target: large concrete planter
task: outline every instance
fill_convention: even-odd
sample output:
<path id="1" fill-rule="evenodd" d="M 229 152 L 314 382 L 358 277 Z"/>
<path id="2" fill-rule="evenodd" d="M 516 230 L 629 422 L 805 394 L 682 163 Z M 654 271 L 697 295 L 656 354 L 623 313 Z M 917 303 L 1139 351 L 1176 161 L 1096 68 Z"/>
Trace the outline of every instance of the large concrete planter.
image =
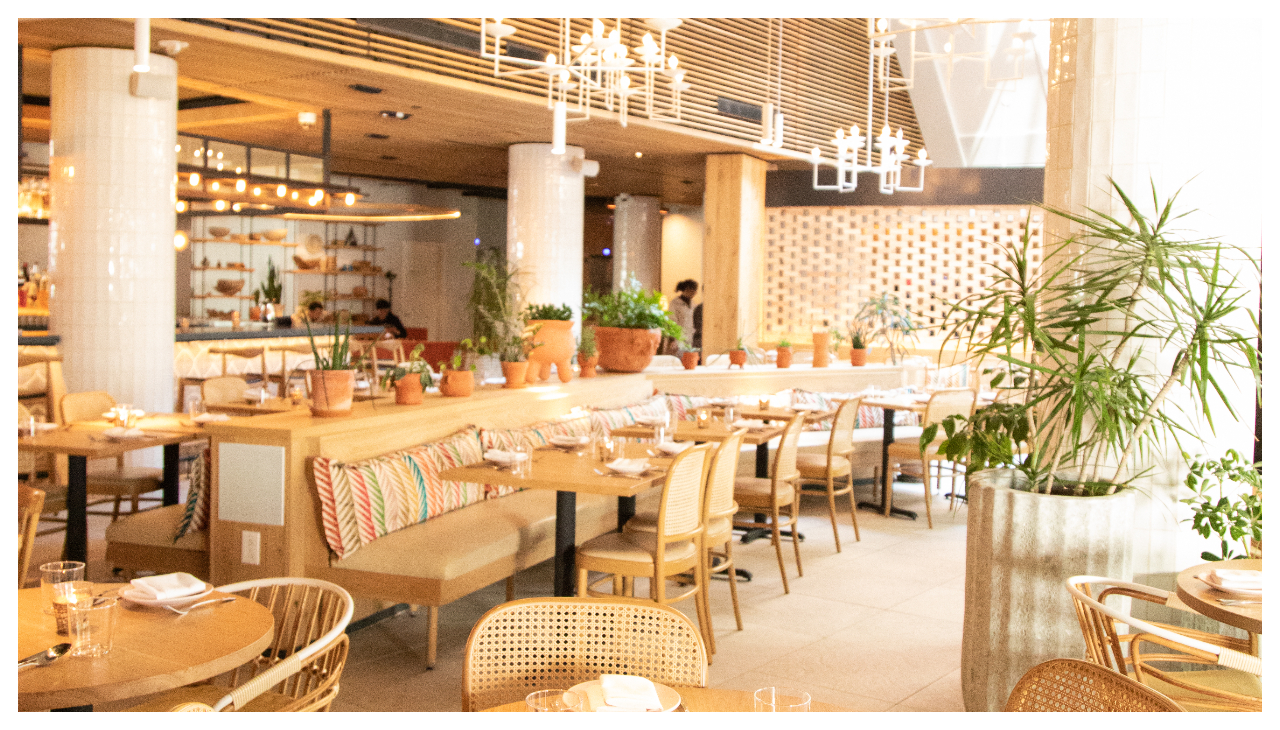
<path id="1" fill-rule="evenodd" d="M 1083 574 L 1105 576 L 1127 581 L 1132 580 L 1132 534 L 1134 499 L 1132 489 L 1102 497 L 1077 497 L 1034 494 L 1012 488 L 1015 479 L 1024 480 L 1023 474 L 1009 470 L 991 470 L 970 474 L 967 487 L 969 498 L 961 687 L 967 711 L 1001 711 L 1018 679 L 1030 668 L 1053 657 L 1083 658 L 1084 646 L 1079 623 L 1063 581 L 1070 576 Z"/>

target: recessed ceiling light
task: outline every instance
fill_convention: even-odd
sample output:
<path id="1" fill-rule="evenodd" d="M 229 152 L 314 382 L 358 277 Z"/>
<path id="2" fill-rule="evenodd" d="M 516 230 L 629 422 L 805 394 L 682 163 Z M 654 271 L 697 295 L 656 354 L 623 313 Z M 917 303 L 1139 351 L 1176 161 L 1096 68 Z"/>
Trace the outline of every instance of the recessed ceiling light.
<path id="1" fill-rule="evenodd" d="M 379 113 L 384 118 L 402 120 L 408 120 L 412 115 L 404 112 L 387 110 L 384 110 Z"/>
<path id="2" fill-rule="evenodd" d="M 389 135 L 380 133 L 368 133 L 366 136 L 369 138 L 382 140 L 389 139 Z"/>
<path id="3" fill-rule="evenodd" d="M 358 92 L 369 94 L 377 94 L 382 93 L 383 89 L 368 85 L 356 83 L 358 84 L 350 84 L 348 88 Z"/>

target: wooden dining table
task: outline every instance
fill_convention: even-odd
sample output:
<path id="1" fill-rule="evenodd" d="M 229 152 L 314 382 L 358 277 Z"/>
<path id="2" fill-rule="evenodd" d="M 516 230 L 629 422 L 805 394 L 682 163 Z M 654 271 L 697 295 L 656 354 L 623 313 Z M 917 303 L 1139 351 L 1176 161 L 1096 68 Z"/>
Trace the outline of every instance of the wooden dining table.
<path id="1" fill-rule="evenodd" d="M 635 513 L 635 497 L 665 479 L 668 458 L 647 456 L 643 445 L 631 444 L 625 455 L 633 459 L 641 455 L 650 459 L 651 468 L 641 475 L 631 476 L 611 473 L 602 462 L 594 457 L 591 449 L 569 450 L 553 447 L 542 447 L 534 451 L 528 476 L 517 475 L 510 466 L 500 468 L 486 462 L 452 468 L 439 473 L 440 480 L 510 486 L 556 491 L 556 513 L 554 559 L 554 596 L 576 596 L 575 583 L 576 494 L 583 493 L 617 497 L 619 528 Z"/>
<path id="2" fill-rule="evenodd" d="M 681 702 L 675 711 L 696 712 L 754 712 L 754 691 L 713 688 L 679 687 L 673 689 L 681 696 Z M 486 712 L 526 712 L 531 711 L 525 701 L 521 700 L 487 709 Z M 811 701 L 810 712 L 852 712 L 849 709 L 826 703 Z"/>
<path id="3" fill-rule="evenodd" d="M 163 447 L 163 505 L 177 504 L 179 495 L 178 472 L 180 443 L 208 438 L 201 425 L 193 423 L 186 414 L 154 413 L 138 418 L 137 427 L 145 432 L 143 437 L 111 440 L 101 434 L 112 425 L 106 420 L 81 421 L 31 436 L 19 436 L 17 450 L 25 452 L 60 454 L 68 456 L 68 481 L 66 501 L 67 523 L 63 554 L 65 559 L 85 562 L 87 555 L 87 465 L 89 459 L 114 458 L 131 451 L 159 446 Z"/>
<path id="4" fill-rule="evenodd" d="M 237 401 L 214 403 L 205 403 L 205 409 L 210 413 L 223 413 L 234 416 L 251 416 L 287 412 L 307 408 L 305 403 L 294 404 L 290 398 L 271 398 L 261 402 L 249 399 Z"/>
<path id="5" fill-rule="evenodd" d="M 1260 597 L 1257 604 L 1223 605 L 1222 600 L 1253 600 L 1249 597 L 1226 593 L 1214 588 L 1196 577 L 1215 569 L 1262 571 L 1262 559 L 1240 559 L 1206 563 L 1187 568 L 1178 574 L 1176 584 L 1176 596 L 1191 610 L 1249 633 L 1254 653 L 1258 651 L 1262 629 L 1262 605 Z"/>
<path id="6" fill-rule="evenodd" d="M 676 429 L 669 435 L 672 441 L 692 441 L 698 443 L 711 442 L 718 443 L 723 441 L 736 430 L 728 427 L 722 420 L 712 419 L 705 428 L 699 428 L 696 422 L 682 420 L 676 422 Z M 763 428 L 749 429 L 742 442 L 757 446 L 756 461 L 756 475 L 761 478 L 768 478 L 768 443 L 783 432 L 785 425 L 767 425 Z M 654 438 L 654 426 L 636 424 L 612 429 L 611 435 L 625 438 L 648 439 Z"/>
<path id="7" fill-rule="evenodd" d="M 198 607 L 183 617 L 164 608 L 144 607 L 120 599 L 116 607 L 116 621 L 110 653 L 100 657 L 78 657 L 66 655 L 45 666 L 18 670 L 18 708 L 24 712 L 66 708 L 91 709 L 92 705 L 143 696 L 208 679 L 248 662 L 270 645 L 274 635 L 273 613 L 260 603 L 241 597 L 232 602 Z M 19 660 L 60 643 L 74 641 L 71 637 L 56 634 L 55 616 L 43 614 L 44 600 L 40 587 L 17 591 Z M 98 595 L 125 584 L 96 584 L 93 588 Z M 214 590 L 210 598 L 228 595 Z"/>

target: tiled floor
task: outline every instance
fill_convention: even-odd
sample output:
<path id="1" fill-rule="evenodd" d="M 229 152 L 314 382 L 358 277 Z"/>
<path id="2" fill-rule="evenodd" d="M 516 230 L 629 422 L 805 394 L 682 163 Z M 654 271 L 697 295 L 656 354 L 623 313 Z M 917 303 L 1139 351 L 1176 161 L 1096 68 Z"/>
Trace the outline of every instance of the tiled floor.
<path id="1" fill-rule="evenodd" d="M 767 539 L 734 547 L 737 564 L 753 572 L 754 580 L 738 585 L 745 629 L 737 632 L 726 582 L 712 583 L 712 608 L 718 650 L 709 669 L 710 686 L 749 690 L 775 683 L 807 689 L 816 700 L 860 711 L 962 711 L 960 672 L 966 512 L 947 513 L 945 502 L 935 498 L 935 528 L 928 530 L 922 513 L 916 522 L 860 510 L 861 542 L 855 542 L 846 511 L 840 525 L 843 552 L 836 553 L 824 500 L 806 497 L 801 522 L 804 577 L 796 577 L 791 545 L 783 545 L 792 593 L 783 594 L 774 551 Z M 463 654 L 469 630 L 484 612 L 505 600 L 501 582 L 440 609 L 439 657 L 435 670 L 425 671 L 426 611 L 401 615 L 355 632 L 335 711 L 459 711 Z M 517 597 L 545 596 L 553 580 L 550 562 L 520 574 L 517 581 Z M 104 518 L 90 518 L 90 564 L 102 572 Z M 897 484 L 897 505 L 924 512 L 920 484 Z M 32 563 L 55 559 L 62 535 L 41 538 Z M 358 600 L 357 615 L 378 607 Z M 679 607 L 694 619 L 692 600 Z M 870 486 L 860 488 L 860 498 L 871 498 Z M 90 579 L 111 580 L 110 576 L 93 574 Z"/>

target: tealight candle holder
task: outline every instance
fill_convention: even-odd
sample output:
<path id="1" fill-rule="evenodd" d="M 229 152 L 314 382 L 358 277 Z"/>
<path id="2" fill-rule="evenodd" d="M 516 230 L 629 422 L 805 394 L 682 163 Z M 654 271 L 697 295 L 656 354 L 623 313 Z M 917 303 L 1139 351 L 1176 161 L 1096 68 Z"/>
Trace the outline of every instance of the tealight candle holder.
<path id="1" fill-rule="evenodd" d="M 766 397 L 759 398 L 759 410 L 768 410 L 770 406 L 770 398 Z"/>
<path id="2" fill-rule="evenodd" d="M 696 412 L 696 424 L 699 429 L 706 429 L 710 424 L 711 419 L 710 416 L 710 412 L 706 409 L 698 409 Z"/>

